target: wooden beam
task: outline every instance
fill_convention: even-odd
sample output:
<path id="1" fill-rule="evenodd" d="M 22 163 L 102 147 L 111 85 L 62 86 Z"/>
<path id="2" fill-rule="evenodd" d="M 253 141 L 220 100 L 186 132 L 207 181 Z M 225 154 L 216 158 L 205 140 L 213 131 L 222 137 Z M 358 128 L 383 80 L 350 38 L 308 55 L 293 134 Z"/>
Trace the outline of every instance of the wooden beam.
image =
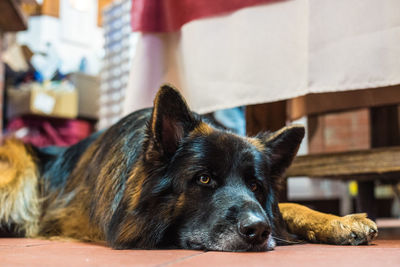
<path id="1" fill-rule="evenodd" d="M 27 29 L 27 22 L 25 16 L 24 16 L 20 6 L 15 0 L 1 0 L 0 3 L 0 30 L 7 32 L 8 31 L 22 31 Z"/>
<path id="2" fill-rule="evenodd" d="M 391 175 L 395 173 L 400 173 L 400 147 L 390 147 L 386 148 L 379 148 L 367 150 L 322 154 L 316 154 L 301 156 L 297 157 L 287 172 L 286 177 L 296 177 L 305 176 L 323 178 L 351 179 L 364 176 L 367 177 L 385 176 L 385 174 Z"/>
<path id="3" fill-rule="evenodd" d="M 395 86 L 381 87 L 379 88 L 327 93 L 315 93 L 288 100 L 288 119 L 294 120 L 303 116 L 313 115 L 329 112 L 331 113 L 336 111 L 338 112 L 346 110 L 391 105 L 400 103 L 400 85 L 393 85 Z"/>

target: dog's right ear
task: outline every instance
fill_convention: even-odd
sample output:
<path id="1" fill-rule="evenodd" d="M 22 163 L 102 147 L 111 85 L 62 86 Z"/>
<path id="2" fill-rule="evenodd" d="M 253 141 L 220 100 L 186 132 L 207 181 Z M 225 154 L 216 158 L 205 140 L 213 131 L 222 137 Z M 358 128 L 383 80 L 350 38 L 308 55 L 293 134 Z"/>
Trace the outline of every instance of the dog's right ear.
<path id="1" fill-rule="evenodd" d="M 169 85 L 163 85 L 158 92 L 154 101 L 154 107 L 149 126 L 149 133 L 151 140 L 153 143 L 152 149 L 156 149 L 162 155 L 167 157 L 173 155 L 176 151 L 181 140 L 195 128 L 199 122 L 195 119 L 186 102 L 179 92 L 176 89 Z"/>
<path id="2" fill-rule="evenodd" d="M 297 153 L 300 145 L 305 135 L 305 128 L 300 125 L 292 125 L 283 128 L 273 133 L 268 134 L 266 137 L 262 138 L 262 141 L 265 145 L 267 154 L 271 160 L 271 171 L 270 175 L 276 178 L 281 177 L 292 162 Z"/>

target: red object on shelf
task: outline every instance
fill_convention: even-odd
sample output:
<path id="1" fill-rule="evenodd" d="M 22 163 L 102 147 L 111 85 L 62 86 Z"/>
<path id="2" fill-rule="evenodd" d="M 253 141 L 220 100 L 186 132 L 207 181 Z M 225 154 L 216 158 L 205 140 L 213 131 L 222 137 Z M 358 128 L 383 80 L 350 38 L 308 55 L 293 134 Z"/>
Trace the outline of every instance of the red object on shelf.
<path id="1" fill-rule="evenodd" d="M 70 146 L 89 136 L 93 131 L 93 126 L 91 122 L 83 120 L 73 119 L 59 119 L 30 116 L 25 116 L 16 118 L 10 121 L 7 127 L 7 134 L 14 135 L 22 140 L 26 143 L 30 143 L 39 147 L 43 147 L 52 145 L 61 146 Z"/>
<path id="2" fill-rule="evenodd" d="M 179 30 L 184 24 L 193 20 L 206 17 L 213 16 L 237 10 L 241 8 L 251 6 L 268 2 L 272 2 L 277 0 L 201 0 L 198 1 L 194 0 L 132 0 L 131 20 L 132 30 L 134 31 L 149 32 L 170 32 Z"/>

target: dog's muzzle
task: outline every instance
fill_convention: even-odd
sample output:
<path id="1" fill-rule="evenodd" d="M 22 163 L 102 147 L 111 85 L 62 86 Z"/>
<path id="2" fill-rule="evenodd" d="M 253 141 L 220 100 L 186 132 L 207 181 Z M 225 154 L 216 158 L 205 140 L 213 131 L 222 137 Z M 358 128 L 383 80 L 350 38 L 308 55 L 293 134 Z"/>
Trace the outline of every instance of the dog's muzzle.
<path id="1" fill-rule="evenodd" d="M 247 212 L 242 215 L 242 219 L 239 220 L 237 230 L 242 239 L 244 239 L 249 245 L 257 246 L 265 244 L 270 236 L 271 232 L 271 228 L 266 217 L 262 214 L 255 212 Z"/>

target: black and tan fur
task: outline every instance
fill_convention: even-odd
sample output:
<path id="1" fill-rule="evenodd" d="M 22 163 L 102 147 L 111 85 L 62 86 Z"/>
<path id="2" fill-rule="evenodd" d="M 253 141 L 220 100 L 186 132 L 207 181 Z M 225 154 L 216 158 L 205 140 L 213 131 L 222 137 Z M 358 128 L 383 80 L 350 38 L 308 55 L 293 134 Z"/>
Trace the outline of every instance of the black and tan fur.
<path id="1" fill-rule="evenodd" d="M 253 137 L 241 137 L 212 125 L 198 115 L 190 111 L 184 100 L 176 90 L 166 85 L 160 89 L 154 103 L 154 109 L 144 109 L 131 114 L 105 131 L 97 133 L 75 145 L 68 148 L 49 147 L 41 149 L 13 140 L 6 140 L 0 151 L 0 229 L 5 232 L 31 237 L 52 237 L 57 236 L 89 241 L 106 241 L 112 248 L 181 248 L 232 251 L 263 251 L 272 249 L 276 242 L 284 244 L 298 239 L 334 244 L 367 244 L 377 235 L 377 226 L 364 215 L 357 214 L 341 217 L 320 213 L 295 204 L 278 204 L 276 195 L 279 179 L 293 159 L 304 134 L 304 128 L 300 126 L 289 126 L 275 133 L 263 133 Z"/>

